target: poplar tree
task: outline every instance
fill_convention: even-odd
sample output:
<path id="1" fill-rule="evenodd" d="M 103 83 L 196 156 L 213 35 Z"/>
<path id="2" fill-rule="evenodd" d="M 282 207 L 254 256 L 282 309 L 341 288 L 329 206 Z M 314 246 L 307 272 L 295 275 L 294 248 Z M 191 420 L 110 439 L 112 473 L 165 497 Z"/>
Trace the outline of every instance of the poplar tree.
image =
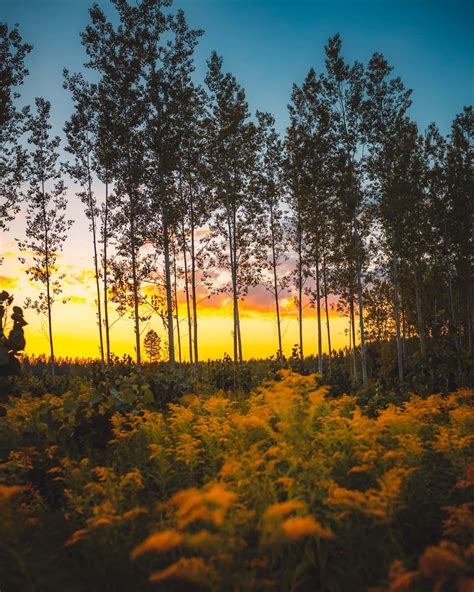
<path id="1" fill-rule="evenodd" d="M 29 74 L 24 64 L 26 57 L 33 47 L 23 42 L 16 25 L 11 30 L 6 23 L 0 22 L 0 231 L 7 231 L 9 222 L 13 220 L 19 210 L 20 186 L 23 180 L 26 161 L 26 154 L 19 141 L 23 131 L 23 124 L 28 113 L 27 109 L 19 111 L 14 103 L 20 96 L 17 89 L 23 82 L 24 77 Z"/>
<path id="2" fill-rule="evenodd" d="M 297 293 L 295 300 L 298 312 L 298 332 L 299 336 L 298 347 L 299 359 L 304 363 L 303 307 L 303 300 L 304 286 L 307 275 L 307 246 L 305 240 L 304 228 L 303 224 L 305 212 L 304 206 L 305 202 L 303 175 L 303 171 L 305 160 L 304 142 L 301 128 L 298 124 L 294 107 L 289 104 L 290 124 L 286 132 L 284 147 L 285 147 L 284 166 L 285 184 L 287 189 L 290 211 L 287 229 L 289 240 L 296 257 L 295 266 L 293 272 L 293 283 Z M 293 88 L 293 94 L 297 88 L 295 84 Z"/>
<path id="3" fill-rule="evenodd" d="M 261 258 L 262 246 L 258 239 L 258 229 L 261 223 L 262 214 L 257 201 L 252 194 L 250 186 L 256 158 L 256 137 L 255 126 L 249 120 L 249 113 L 244 91 L 231 74 L 222 72 L 223 59 L 213 52 L 208 63 L 208 72 L 205 80 L 210 92 L 210 109 L 207 124 L 208 152 L 208 182 L 211 187 L 214 205 L 208 244 L 212 254 L 211 265 L 224 270 L 230 274 L 230 281 L 219 290 L 231 293 L 233 309 L 233 341 L 234 359 L 236 363 L 243 360 L 243 354 L 239 307 L 239 300 L 247 294 L 249 287 L 260 282 L 261 271 L 257 263 Z"/>
<path id="4" fill-rule="evenodd" d="M 447 206 L 447 230 L 452 266 L 455 274 L 457 303 L 451 295 L 452 320 L 454 332 L 466 339 L 468 352 L 472 353 L 474 307 L 474 196 L 473 191 L 474 185 L 473 162 L 474 113 L 472 107 L 464 107 L 462 113 L 457 114 L 452 123 L 447 148 L 446 160 Z"/>
<path id="5" fill-rule="evenodd" d="M 404 115 L 411 104 L 410 96 L 412 91 L 406 89 L 399 77 L 390 77 L 392 68 L 381 54 L 375 53 L 369 61 L 367 68 L 367 99 L 365 103 L 365 127 L 368 143 L 367 169 L 376 201 L 376 212 L 391 254 L 391 271 L 394 293 L 394 306 L 399 382 L 403 383 L 404 378 L 400 307 L 400 278 L 399 261 L 403 230 L 400 223 L 401 202 L 403 195 L 401 172 L 400 158 L 404 158 L 406 135 L 411 133 L 410 128 L 411 124 Z"/>
<path id="6" fill-rule="evenodd" d="M 363 166 L 364 146 L 366 142 L 363 124 L 365 80 L 364 66 L 357 61 L 350 65 L 344 60 L 341 52 L 342 44 L 339 34 L 329 39 L 325 49 L 326 72 L 322 78 L 324 92 L 330 105 L 331 135 L 334 141 L 335 156 L 336 160 L 332 175 L 336 200 L 334 210 L 333 242 L 339 246 L 340 257 L 347 267 L 346 277 L 350 309 L 352 337 L 355 362 L 355 301 L 358 305 L 362 377 L 364 387 L 368 386 L 368 376 L 365 337 L 363 295 L 363 273 L 365 257 L 364 244 L 362 237 L 367 229 L 364 225 L 367 212 L 364 193 Z"/>
<path id="7" fill-rule="evenodd" d="M 152 210 L 160 214 L 160 231 L 157 243 L 163 249 L 167 311 L 168 345 L 171 366 L 175 361 L 173 319 L 173 310 L 172 253 L 174 249 L 172 242 L 179 224 L 179 209 L 176 203 L 176 182 L 180 167 L 180 155 L 185 143 L 184 134 L 186 130 L 186 108 L 195 91 L 190 78 L 194 68 L 192 57 L 194 50 L 202 31 L 189 29 L 183 11 L 179 9 L 176 14 L 160 20 L 160 4 L 155 2 L 156 6 L 142 5 L 143 13 L 143 35 L 148 38 L 144 60 L 145 99 L 147 104 L 146 140 L 148 161 L 147 180 Z M 160 45 L 160 37 L 168 28 L 172 38 L 164 45 Z"/>
<path id="8" fill-rule="evenodd" d="M 77 194 L 85 206 L 86 216 L 89 221 L 92 238 L 93 256 L 97 301 L 96 300 L 99 334 L 99 347 L 102 364 L 105 359 L 104 352 L 101 291 L 100 286 L 100 267 L 98 241 L 99 210 L 96 197 L 92 188 L 93 178 L 93 164 L 97 130 L 96 116 L 97 86 L 86 82 L 81 75 L 70 75 L 66 69 L 64 75 L 64 87 L 71 92 L 74 103 L 75 111 L 64 127 L 67 140 L 66 151 L 73 155 L 74 161 L 65 165 L 66 169 L 71 177 L 80 185 L 81 189 Z"/>
<path id="9" fill-rule="evenodd" d="M 65 275 L 59 273 L 57 262 L 72 221 L 67 219 L 65 213 L 67 202 L 65 194 L 66 188 L 61 177 L 61 172 L 58 163 L 60 138 L 50 136 L 50 103 L 42 98 L 35 98 L 36 112 L 28 118 L 27 129 L 30 133 L 28 140 L 29 147 L 26 174 L 27 189 L 24 196 L 27 204 L 26 213 L 26 239 L 18 242 L 19 250 L 32 253 L 31 257 L 21 257 L 20 261 L 26 265 L 26 273 L 34 282 L 38 282 L 43 288 L 36 300 L 27 299 L 25 304 L 39 313 L 47 316 L 51 371 L 55 374 L 55 362 L 52 315 L 53 304 L 62 291 L 61 282 Z"/>
<path id="10" fill-rule="evenodd" d="M 271 293 L 274 300 L 278 342 L 278 358 L 283 357 L 280 305 L 280 294 L 288 288 L 289 278 L 287 274 L 282 274 L 280 270 L 281 264 L 288 259 L 287 255 L 288 245 L 286 234 L 286 217 L 284 209 L 283 154 L 283 147 L 275 128 L 275 119 L 271 114 L 257 111 L 258 126 L 257 130 L 258 148 L 258 157 L 254 190 L 261 203 L 265 221 L 264 232 L 262 238 L 268 246 L 265 253 L 265 265 L 270 272 L 270 278 L 263 278 L 263 285 Z"/>
<path id="11" fill-rule="evenodd" d="M 143 275 L 140 271 L 140 249 L 146 238 L 146 200 L 144 188 L 145 178 L 145 138 L 146 104 L 143 93 L 143 63 L 145 56 L 144 40 L 136 26 L 137 12 L 151 3 L 160 6 L 160 2 L 145 1 L 136 7 L 129 6 L 126 0 L 112 0 L 120 18 L 120 24 L 115 28 L 97 4 L 90 9 L 91 22 L 81 35 L 89 60 L 86 67 L 99 71 L 101 88 L 109 97 L 108 105 L 111 124 L 111 140 L 113 147 L 112 173 L 117 207 L 115 222 L 122 227 L 115 235 L 117 256 L 123 260 L 121 271 L 129 270 L 133 307 L 136 359 L 138 371 L 141 365 L 140 312 L 140 286 Z"/>
<path id="12" fill-rule="evenodd" d="M 317 76 L 315 70 L 311 69 L 300 88 L 295 85 L 292 92 L 291 117 L 292 125 L 298 126 L 303 161 L 300 173 L 300 197 L 304 214 L 302 223 L 308 249 L 308 269 L 314 269 L 315 287 L 307 290 L 314 300 L 317 316 L 318 370 L 323 374 L 322 327 L 321 301 L 323 290 L 322 271 L 323 263 L 329 251 L 330 235 L 330 216 L 332 201 L 332 153 L 334 142 L 331 128 L 330 103 L 324 95 L 322 78 Z"/>

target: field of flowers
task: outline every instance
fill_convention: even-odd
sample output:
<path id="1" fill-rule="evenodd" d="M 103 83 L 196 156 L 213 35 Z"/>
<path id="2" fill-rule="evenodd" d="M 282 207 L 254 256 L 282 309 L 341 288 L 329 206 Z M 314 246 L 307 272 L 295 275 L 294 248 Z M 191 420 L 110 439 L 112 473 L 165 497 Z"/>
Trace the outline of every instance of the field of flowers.
<path id="1" fill-rule="evenodd" d="M 367 406 L 351 395 L 333 396 L 314 374 L 307 376 L 284 370 L 246 397 L 219 391 L 209 395 L 187 394 L 159 411 L 146 384 L 130 383 L 103 391 L 79 382 L 64 394 L 38 397 L 28 393 L 7 399 L 0 407 L 0 585 L 1 592 L 31 591 L 139 591 L 143 590 L 236 592 L 267 591 L 290 592 L 408 591 L 471 592 L 474 588 L 474 424 L 473 391 L 462 389 L 447 395 L 411 396 L 406 402 Z"/>

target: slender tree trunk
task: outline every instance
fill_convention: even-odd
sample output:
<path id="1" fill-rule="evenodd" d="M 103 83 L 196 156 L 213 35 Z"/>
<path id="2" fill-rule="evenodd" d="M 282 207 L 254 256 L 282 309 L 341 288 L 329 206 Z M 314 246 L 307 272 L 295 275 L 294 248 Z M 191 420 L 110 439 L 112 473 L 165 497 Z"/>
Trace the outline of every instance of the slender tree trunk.
<path id="1" fill-rule="evenodd" d="M 278 285 L 277 265 L 276 250 L 273 207 L 270 207 L 270 222 L 272 254 L 273 285 L 277 325 L 278 339 L 278 354 L 280 361 L 283 354 L 282 347 L 281 320 L 280 322 L 279 294 Z"/>
<path id="2" fill-rule="evenodd" d="M 472 317 L 471 296 L 470 292 L 471 290 L 471 286 L 468 282 L 466 293 L 467 303 L 466 301 L 467 309 L 467 325 L 468 347 L 468 352 L 471 356 L 473 351 L 472 342 L 473 319 Z"/>
<path id="3" fill-rule="evenodd" d="M 49 244 L 48 229 L 47 216 L 45 202 L 45 193 L 44 182 L 42 182 L 42 208 L 45 237 L 45 263 L 46 285 L 47 304 L 48 324 L 48 329 L 50 349 L 50 358 L 51 372 L 54 377 L 55 373 L 55 361 L 53 337 L 52 322 L 52 306 L 50 284 L 50 274 L 49 251 Z"/>
<path id="4" fill-rule="evenodd" d="M 235 270 L 234 251 L 234 247 L 232 227 L 230 212 L 228 212 L 227 217 L 228 235 L 229 251 L 229 255 L 231 271 L 232 290 L 233 312 L 233 352 L 234 364 L 237 365 L 238 361 L 238 347 L 237 324 L 238 305 L 236 296 L 237 294 L 237 286 Z"/>
<path id="5" fill-rule="evenodd" d="M 231 255 L 232 283 L 233 308 L 234 324 L 234 359 L 235 363 L 243 361 L 241 336 L 238 300 L 238 267 L 236 241 L 236 215 L 235 208 L 233 208 L 232 216 L 233 220 L 233 225 L 229 217 L 228 216 L 229 239 L 229 243 Z"/>
<path id="6" fill-rule="evenodd" d="M 130 219 L 130 228 L 131 250 L 132 275 L 134 310 L 134 319 L 135 339 L 136 357 L 137 371 L 141 372 L 141 359 L 140 336 L 139 300 L 138 299 L 138 281 L 137 272 L 135 232 L 135 218 L 133 193 L 129 192 Z"/>
<path id="7" fill-rule="evenodd" d="M 177 331 L 178 353 L 178 358 L 180 365 L 182 362 L 181 339 L 179 321 L 178 293 L 177 288 L 177 276 L 176 255 L 176 251 L 173 245 L 173 263 L 174 285 L 174 294 L 175 312 L 175 316 Z"/>
<path id="8" fill-rule="evenodd" d="M 317 317 L 318 339 L 318 370 L 319 374 L 323 374 L 322 342 L 322 336 L 321 313 L 321 304 L 320 281 L 319 258 L 317 255 L 316 262 L 316 272 L 315 276 L 316 282 L 316 297 Z"/>
<path id="9" fill-rule="evenodd" d="M 302 250 L 302 229 L 300 216 L 300 212 L 298 210 L 298 222 L 297 226 L 298 242 L 297 252 L 298 262 L 298 302 L 299 342 L 300 352 L 300 356 L 302 363 L 304 360 L 303 335 L 303 302 L 302 304 L 303 296 L 303 273 Z"/>
<path id="10" fill-rule="evenodd" d="M 194 362 L 197 368 L 199 362 L 198 347 L 198 330 L 197 307 L 196 273 L 195 237 L 195 233 L 194 212 L 192 194 L 190 197 L 190 215 L 191 237 L 191 287 L 192 297 L 193 319 L 193 333 L 194 355 Z"/>
<path id="11" fill-rule="evenodd" d="M 459 351 L 458 333 L 458 329 L 456 316 L 455 311 L 454 302 L 451 273 L 450 269 L 448 269 L 447 278 L 448 276 L 448 289 L 449 303 L 451 316 L 452 330 L 452 334 L 453 334 L 456 351 Z"/>
<path id="12" fill-rule="evenodd" d="M 357 287 L 359 311 L 360 344 L 361 353 L 362 380 L 364 388 L 368 388 L 368 380 L 367 357 L 366 351 L 365 328 L 364 316 L 363 297 L 363 291 L 360 258 L 361 241 L 357 230 L 356 221 L 354 221 L 357 254 L 356 261 L 356 273 Z"/>
<path id="13" fill-rule="evenodd" d="M 400 287 L 399 283 L 397 259 L 395 245 L 396 247 L 396 239 L 395 228 L 392 231 L 392 248 L 393 252 L 392 257 L 392 268 L 394 292 L 394 307 L 396 330 L 396 338 L 399 382 L 403 383 L 404 379 L 403 354 L 401 336 L 400 307 Z"/>
<path id="14" fill-rule="evenodd" d="M 323 284 L 325 304 L 326 323 L 329 354 L 329 365 L 331 368 L 332 356 L 331 335 L 329 314 L 328 297 L 328 289 L 326 268 L 326 264 L 325 255 L 323 255 Z"/>
<path id="15" fill-rule="evenodd" d="M 170 247 L 169 243 L 170 239 L 169 234 L 169 230 L 166 211 L 164 205 L 162 210 L 163 226 L 163 237 L 164 251 L 165 273 L 166 294 L 167 308 L 168 350 L 169 348 L 169 364 L 172 369 L 175 365 L 175 351 L 174 340 L 173 317 L 172 292 L 171 278 Z"/>
<path id="16" fill-rule="evenodd" d="M 234 202 L 233 213 L 233 232 L 234 254 L 234 261 L 235 271 L 234 275 L 235 279 L 234 301 L 236 313 L 236 322 L 237 334 L 238 348 L 239 362 L 242 364 L 243 360 L 242 341 L 239 308 L 238 295 L 238 268 L 239 264 L 237 242 L 237 220 L 235 204 Z"/>
<path id="17" fill-rule="evenodd" d="M 193 362 L 193 341 L 192 328 L 191 309 L 190 305 L 189 284 L 189 280 L 187 260 L 187 248 L 185 228 L 183 220 L 182 229 L 182 245 L 184 268 L 185 292 L 187 311 L 188 336 L 189 352 L 189 358 L 191 365 Z"/>
<path id="18" fill-rule="evenodd" d="M 422 286 L 422 281 L 420 272 L 418 268 L 416 268 L 415 273 L 415 295 L 417 314 L 418 330 L 420 351 L 421 355 L 425 355 L 426 351 L 426 342 L 425 327 L 423 315 L 422 296 L 421 298 Z"/>
<path id="19" fill-rule="evenodd" d="M 350 321 L 351 325 L 352 347 L 353 375 L 354 379 L 354 384 L 357 385 L 358 383 L 357 359 L 356 354 L 356 343 L 355 320 L 354 293 L 353 286 L 351 284 L 350 293 L 350 299 L 349 303 L 350 307 Z"/>
<path id="20" fill-rule="evenodd" d="M 100 288 L 99 269 L 97 244 L 96 229 L 96 214 L 93 201 L 92 192 L 92 187 L 90 171 L 89 154 L 87 156 L 88 186 L 89 212 L 90 214 L 92 231 L 93 245 L 93 252 L 94 266 L 97 300 L 98 324 L 99 330 L 99 338 L 100 352 L 102 364 L 104 363 L 104 350 L 102 324 L 102 312 Z"/>
<path id="21" fill-rule="evenodd" d="M 108 311 L 108 263 L 107 256 L 108 234 L 108 208 L 109 206 L 108 201 L 109 197 L 108 192 L 108 183 L 106 180 L 105 187 L 105 206 L 104 211 L 103 234 L 103 287 L 104 309 L 104 319 L 106 343 L 106 355 L 107 363 L 109 366 L 111 357 L 110 340 L 110 329 Z"/>
<path id="22" fill-rule="evenodd" d="M 404 299 L 403 290 L 401 287 L 400 294 L 401 316 L 402 340 L 402 352 L 404 364 L 407 358 L 406 355 L 406 342 L 407 330 L 405 301 Z"/>

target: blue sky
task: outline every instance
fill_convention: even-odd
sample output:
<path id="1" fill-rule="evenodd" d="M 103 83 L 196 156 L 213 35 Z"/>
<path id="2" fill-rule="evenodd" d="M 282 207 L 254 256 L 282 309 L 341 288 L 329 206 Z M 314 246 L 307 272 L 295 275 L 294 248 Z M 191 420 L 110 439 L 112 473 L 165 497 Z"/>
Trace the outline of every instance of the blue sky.
<path id="1" fill-rule="evenodd" d="M 328 38 L 336 32 L 341 32 L 345 57 L 366 61 L 374 51 L 383 52 L 407 86 L 414 89 L 412 116 L 423 130 L 431 120 L 437 121 L 443 133 L 448 133 L 451 119 L 467 104 L 472 104 L 474 88 L 473 72 L 474 2 L 457 0 L 292 0 L 181 0 L 174 5 L 184 8 L 191 26 L 206 30 L 196 53 L 197 76 L 202 79 L 205 73 L 206 60 L 213 49 L 223 56 L 226 69 L 233 73 L 246 90 L 251 110 L 267 110 L 275 113 L 280 131 L 287 124 L 287 108 L 292 82 L 300 83 L 311 65 L 318 71 L 323 67 L 323 48 Z M 22 103 L 29 103 L 39 94 L 52 101 L 55 130 L 58 134 L 71 108 L 67 93 L 62 88 L 62 68 L 66 67 L 73 71 L 81 69 L 85 56 L 78 34 L 87 25 L 90 0 L 0 0 L 0 19 L 12 24 L 18 22 L 24 39 L 35 46 L 28 60 L 30 75 L 22 90 Z M 99 0 L 99 4 L 110 11 L 108 0 Z"/>

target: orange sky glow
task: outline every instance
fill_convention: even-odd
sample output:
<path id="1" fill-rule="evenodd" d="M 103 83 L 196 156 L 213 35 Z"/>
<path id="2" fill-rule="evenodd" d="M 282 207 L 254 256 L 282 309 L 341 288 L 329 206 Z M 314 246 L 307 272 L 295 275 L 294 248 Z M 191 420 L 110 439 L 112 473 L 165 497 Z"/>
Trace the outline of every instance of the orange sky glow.
<path id="1" fill-rule="evenodd" d="M 56 355 L 62 357 L 99 357 L 95 302 L 94 278 L 88 242 L 79 250 L 68 248 L 58 261 L 60 271 L 66 274 L 63 283 L 63 293 L 53 307 L 53 329 Z M 244 358 L 265 358 L 277 352 L 277 333 L 272 296 L 262 288 L 254 288 L 240 304 Z M 232 354 L 232 309 L 230 296 L 224 294 L 201 298 L 198 307 L 199 339 L 200 360 L 221 359 L 225 353 Z M 0 269 L 0 289 L 4 289 L 15 295 L 15 304 L 22 305 L 26 297 L 35 297 L 39 290 L 25 275 L 19 262 L 15 243 L 3 236 L 2 247 L 4 261 Z M 127 316 L 119 317 L 111 303 L 111 341 L 112 351 L 119 356 L 126 354 L 134 355 L 133 323 Z M 48 346 L 46 318 L 31 310 L 24 310 L 28 326 L 24 328 L 27 341 L 26 354 L 48 354 Z M 289 293 L 281 299 L 283 346 L 285 355 L 290 355 L 292 347 L 298 340 L 297 308 Z M 315 309 L 306 304 L 304 317 L 305 355 L 315 354 L 317 350 L 317 330 Z M 337 349 L 347 345 L 347 319 L 330 309 L 332 347 Z M 182 357 L 183 361 L 188 360 L 188 332 L 184 291 L 180 291 L 179 298 L 179 313 Z M 159 333 L 166 343 L 165 332 L 160 318 L 156 314 L 142 324 L 142 338 L 151 327 Z M 325 323 L 323 329 L 323 349 L 328 351 Z"/>

